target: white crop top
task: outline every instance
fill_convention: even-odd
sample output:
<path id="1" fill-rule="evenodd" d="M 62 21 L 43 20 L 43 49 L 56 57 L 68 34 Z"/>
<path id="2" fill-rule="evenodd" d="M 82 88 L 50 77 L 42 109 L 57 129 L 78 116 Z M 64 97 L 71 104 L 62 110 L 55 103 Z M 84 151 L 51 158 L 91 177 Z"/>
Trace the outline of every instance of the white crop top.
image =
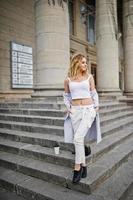
<path id="1" fill-rule="evenodd" d="M 68 78 L 69 82 L 69 87 L 72 99 L 80 99 L 89 98 L 91 97 L 90 92 L 90 85 L 89 80 L 91 76 L 90 74 L 89 77 L 85 80 L 79 82 L 77 81 L 73 81 L 69 79 L 71 78 Z"/>

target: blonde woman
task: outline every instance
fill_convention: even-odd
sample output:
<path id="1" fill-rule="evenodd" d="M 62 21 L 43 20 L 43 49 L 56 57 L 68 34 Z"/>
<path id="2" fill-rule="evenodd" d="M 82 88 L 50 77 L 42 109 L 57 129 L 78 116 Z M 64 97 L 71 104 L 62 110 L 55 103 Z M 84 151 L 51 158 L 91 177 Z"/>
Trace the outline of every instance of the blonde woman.
<path id="1" fill-rule="evenodd" d="M 72 182 L 74 183 L 78 183 L 79 182 L 81 178 L 85 178 L 87 175 L 87 168 L 85 160 L 85 140 L 89 139 L 97 139 L 97 143 L 101 141 L 101 136 L 100 127 L 99 116 L 97 113 L 99 109 L 99 105 L 98 96 L 96 91 L 93 77 L 88 71 L 87 64 L 85 56 L 79 53 L 79 54 L 74 55 L 71 60 L 70 66 L 68 72 L 68 77 L 65 79 L 64 84 L 64 102 L 66 106 L 67 110 L 67 116 L 65 120 L 64 126 L 65 142 L 72 143 L 74 143 L 75 149 L 75 164 L 73 174 L 73 178 Z"/>

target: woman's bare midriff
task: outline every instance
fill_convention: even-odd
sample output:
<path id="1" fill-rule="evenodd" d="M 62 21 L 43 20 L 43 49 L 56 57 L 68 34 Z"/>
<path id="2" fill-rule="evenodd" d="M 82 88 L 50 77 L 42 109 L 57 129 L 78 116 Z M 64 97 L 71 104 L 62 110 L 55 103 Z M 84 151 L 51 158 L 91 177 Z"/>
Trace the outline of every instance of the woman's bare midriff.
<path id="1" fill-rule="evenodd" d="M 72 104 L 73 106 L 84 105 L 89 105 L 93 104 L 93 100 L 90 98 L 87 98 L 83 99 L 74 99 L 72 100 Z"/>

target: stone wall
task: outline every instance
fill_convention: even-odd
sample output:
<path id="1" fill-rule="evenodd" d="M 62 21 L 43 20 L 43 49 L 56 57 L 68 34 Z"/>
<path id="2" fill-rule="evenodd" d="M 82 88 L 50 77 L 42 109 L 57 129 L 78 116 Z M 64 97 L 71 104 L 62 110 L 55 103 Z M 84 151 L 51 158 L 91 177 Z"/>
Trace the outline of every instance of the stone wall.
<path id="1" fill-rule="evenodd" d="M 41 30 L 43 26 L 39 27 L 37 23 L 35 24 L 36 15 L 35 10 L 37 3 L 42 1 L 36 1 L 36 4 L 34 5 L 35 0 L 0 0 L 0 98 L 12 98 L 30 97 L 33 92 L 32 90 L 25 89 L 11 89 L 11 75 L 10 52 L 10 42 L 13 41 L 17 43 L 27 45 L 33 47 L 34 63 L 34 69 L 33 73 L 34 77 L 34 89 L 40 88 L 40 80 L 43 80 L 43 89 L 54 88 L 63 88 L 63 83 L 62 79 L 64 71 L 63 71 L 61 76 L 60 73 L 55 73 L 58 75 L 58 79 L 53 72 L 55 82 L 52 87 L 51 82 L 47 83 L 48 76 L 45 69 L 45 73 L 41 74 L 42 78 L 38 77 L 38 71 L 39 69 L 37 65 L 38 52 L 37 47 L 37 30 L 35 34 L 35 29 Z M 86 28 L 85 24 L 81 21 L 80 6 L 80 1 L 78 0 L 75 4 L 75 31 L 74 35 L 70 35 L 70 51 L 73 53 L 76 52 L 81 52 L 86 55 L 89 59 L 89 68 L 91 68 L 91 64 L 94 63 L 96 64 L 96 51 L 94 46 L 89 45 L 86 39 Z M 49 9 L 55 10 L 57 14 L 57 7 L 59 13 L 62 17 L 65 11 L 56 5 L 54 6 L 47 6 L 49 8 L 43 7 L 48 10 Z M 55 25 L 57 31 L 55 32 L 59 32 L 64 26 L 60 24 L 59 19 Z M 54 44 L 51 40 L 48 46 L 48 48 L 50 43 L 56 49 L 56 43 L 58 45 L 62 45 L 56 39 Z M 49 26 L 54 30 L 54 25 L 50 26 L 50 23 L 44 23 L 44 28 L 48 29 Z M 46 42 L 43 41 L 41 44 L 44 48 L 48 50 L 47 45 L 46 47 Z M 54 68 L 58 64 L 58 59 L 56 59 L 56 65 L 54 63 Z M 43 61 L 45 59 L 45 65 L 47 60 L 44 55 L 43 56 Z M 51 59 L 51 52 L 50 55 L 50 63 L 55 61 Z M 61 55 L 61 57 L 63 62 L 65 61 Z M 46 68 L 48 66 L 44 65 L 42 66 Z M 69 41 L 66 41 L 68 45 Z M 58 83 L 60 80 L 60 86 Z M 69 40 L 69 35 L 67 39 Z M 36 48 L 34 47 L 36 43 Z M 46 21 L 46 19 L 42 22 Z M 47 41 L 46 36 L 45 39 Z M 42 53 L 44 54 L 44 50 Z M 69 56 L 69 49 L 68 54 Z"/>
<path id="2" fill-rule="evenodd" d="M 21 89 L 15 90 L 17 89 L 11 89 L 11 80 L 10 59 L 10 41 L 15 41 L 15 42 L 33 47 L 33 55 L 34 53 L 35 40 L 34 23 L 34 0 L 7 0 L 1 0 L 0 3 L 0 97 L 11 97 L 15 94 L 16 98 L 22 95 L 30 96 L 29 95 L 33 91 L 29 90 L 25 90 Z"/>

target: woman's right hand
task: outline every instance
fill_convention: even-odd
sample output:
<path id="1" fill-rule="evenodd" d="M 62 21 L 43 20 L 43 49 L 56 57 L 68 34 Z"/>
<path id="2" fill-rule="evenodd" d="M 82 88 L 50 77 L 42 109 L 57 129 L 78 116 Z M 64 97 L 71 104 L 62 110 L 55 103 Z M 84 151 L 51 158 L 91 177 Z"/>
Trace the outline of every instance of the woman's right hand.
<path id="1" fill-rule="evenodd" d="M 69 116 L 71 112 L 72 114 L 71 109 L 68 109 L 64 111 L 66 115 L 67 113 Z"/>

